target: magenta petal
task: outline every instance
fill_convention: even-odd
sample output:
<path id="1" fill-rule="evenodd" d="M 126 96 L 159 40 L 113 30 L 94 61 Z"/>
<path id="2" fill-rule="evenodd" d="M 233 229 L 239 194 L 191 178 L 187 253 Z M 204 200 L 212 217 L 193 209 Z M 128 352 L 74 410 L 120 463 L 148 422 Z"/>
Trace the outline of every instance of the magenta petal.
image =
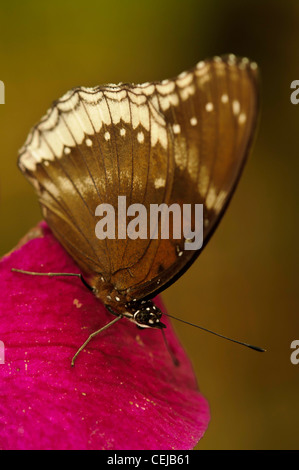
<path id="1" fill-rule="evenodd" d="M 42 223 L 43 236 L 31 240 L 0 261 L 0 339 L 5 344 L 5 363 L 0 365 L 0 420 L 1 426 L 0 449 L 111 449 L 115 450 L 160 449 L 192 449 L 207 429 L 209 418 L 208 404 L 199 392 L 190 362 L 175 336 L 169 321 L 164 317 L 163 321 L 167 324 L 166 334 L 170 345 L 180 362 L 179 368 L 174 366 L 164 344 L 161 332 L 157 330 L 140 330 L 124 318 L 95 338 L 79 356 L 73 369 L 70 364 L 71 358 L 90 333 L 101 327 L 113 318 L 99 301 L 75 278 L 34 277 L 12 272 L 11 267 L 41 272 L 79 272 L 77 267 L 55 239 L 46 224 Z M 161 300 L 157 299 L 157 305 L 161 306 Z"/>

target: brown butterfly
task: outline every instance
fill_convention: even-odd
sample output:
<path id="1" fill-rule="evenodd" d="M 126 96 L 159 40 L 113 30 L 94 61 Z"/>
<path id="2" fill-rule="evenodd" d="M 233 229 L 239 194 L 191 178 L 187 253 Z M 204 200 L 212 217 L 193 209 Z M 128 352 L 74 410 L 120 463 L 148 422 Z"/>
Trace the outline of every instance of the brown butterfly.
<path id="1" fill-rule="evenodd" d="M 258 111 L 257 63 L 230 55 L 199 62 L 194 68 L 172 79 L 138 85 L 126 84 L 100 86 L 93 88 L 76 87 L 57 101 L 30 133 L 19 157 L 19 167 L 34 187 L 38 195 L 44 217 L 55 236 L 81 269 L 83 281 L 117 318 L 126 317 L 141 327 L 162 328 L 161 311 L 149 300 L 180 277 L 197 257 L 213 233 L 226 209 L 238 182 L 254 135 Z M 117 209 L 119 195 L 125 195 L 129 204 L 140 203 L 149 209 L 151 204 L 203 204 L 203 244 L 201 250 L 184 250 L 185 237 L 164 239 L 98 239 L 95 234 L 96 208 L 100 203 L 108 203 Z"/>

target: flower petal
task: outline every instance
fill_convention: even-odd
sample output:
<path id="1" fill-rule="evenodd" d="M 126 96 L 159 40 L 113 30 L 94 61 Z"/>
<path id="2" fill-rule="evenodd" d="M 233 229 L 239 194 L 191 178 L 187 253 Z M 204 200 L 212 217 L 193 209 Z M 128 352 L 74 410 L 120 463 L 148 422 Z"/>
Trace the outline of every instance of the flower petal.
<path id="1" fill-rule="evenodd" d="M 77 358 L 75 367 L 71 368 L 71 357 L 91 333 L 110 321 L 112 317 L 102 304 L 77 278 L 61 277 L 37 277 L 11 272 L 11 268 L 42 272 L 79 272 L 77 267 L 53 236 L 46 224 L 41 223 L 33 238 L 3 258 L 0 264 L 0 338 L 5 346 L 5 363 L 0 365 L 0 420 L 1 426 L 0 449 L 102 449 L 125 450 L 192 449 L 203 435 L 209 422 L 209 409 L 206 401 L 199 392 L 191 365 L 176 337 L 169 321 L 163 317 L 163 322 L 167 325 L 166 334 L 170 346 L 180 363 L 178 367 L 174 366 L 159 330 L 140 330 L 126 319 L 122 319 L 93 339 Z M 164 309 L 161 300 L 157 298 L 155 303 Z"/>

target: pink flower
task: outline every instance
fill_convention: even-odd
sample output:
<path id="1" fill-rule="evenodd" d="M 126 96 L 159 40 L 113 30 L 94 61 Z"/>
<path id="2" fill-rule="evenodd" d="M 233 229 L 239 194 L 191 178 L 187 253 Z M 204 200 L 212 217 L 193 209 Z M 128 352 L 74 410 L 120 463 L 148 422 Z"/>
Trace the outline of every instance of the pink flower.
<path id="1" fill-rule="evenodd" d="M 71 358 L 90 333 L 98 329 L 113 318 L 103 305 L 77 278 L 61 277 L 37 277 L 11 272 L 11 268 L 43 272 L 79 272 L 73 261 L 54 238 L 46 224 L 42 223 L 31 239 L 3 258 L 0 264 L 0 340 L 5 344 L 5 363 L 0 365 L 0 421 L 1 425 L 0 449 L 110 449 L 114 450 L 163 449 L 192 449 L 203 435 L 209 423 L 209 409 L 206 401 L 199 392 L 191 365 L 176 337 L 168 320 L 164 316 L 163 321 L 167 326 L 166 333 L 169 344 L 180 362 L 178 367 L 174 366 L 159 330 L 140 330 L 126 319 L 122 319 L 95 338 L 78 356 L 75 367 L 71 368 Z M 156 298 L 157 305 L 162 306 L 161 300 Z"/>

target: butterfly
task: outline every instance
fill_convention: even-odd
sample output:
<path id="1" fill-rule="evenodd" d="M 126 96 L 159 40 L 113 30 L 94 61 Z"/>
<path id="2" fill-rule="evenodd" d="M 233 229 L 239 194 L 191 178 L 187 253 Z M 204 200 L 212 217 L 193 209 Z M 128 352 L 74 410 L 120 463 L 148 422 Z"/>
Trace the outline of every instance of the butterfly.
<path id="1" fill-rule="evenodd" d="M 54 235 L 80 268 L 83 281 L 117 318 L 126 317 L 142 328 L 163 328 L 162 313 L 154 304 L 151 299 L 178 279 L 197 258 L 215 230 L 231 199 L 243 169 L 255 131 L 258 113 L 258 72 L 256 63 L 232 54 L 199 62 L 195 67 L 171 79 L 137 85 L 124 83 L 99 86 L 92 88 L 78 87 L 71 90 L 53 104 L 44 117 L 33 128 L 20 152 L 18 163 L 20 169 L 36 190 L 43 214 Z M 104 238 L 100 240 L 95 235 L 96 209 L 100 203 L 108 203 L 117 208 L 118 196 L 126 196 L 128 204 L 143 204 L 148 210 L 152 204 L 203 204 L 203 243 L 200 250 L 184 250 L 186 240 L 183 235 L 178 239 L 171 236 L 166 240 L 159 236 L 154 239 Z"/>

